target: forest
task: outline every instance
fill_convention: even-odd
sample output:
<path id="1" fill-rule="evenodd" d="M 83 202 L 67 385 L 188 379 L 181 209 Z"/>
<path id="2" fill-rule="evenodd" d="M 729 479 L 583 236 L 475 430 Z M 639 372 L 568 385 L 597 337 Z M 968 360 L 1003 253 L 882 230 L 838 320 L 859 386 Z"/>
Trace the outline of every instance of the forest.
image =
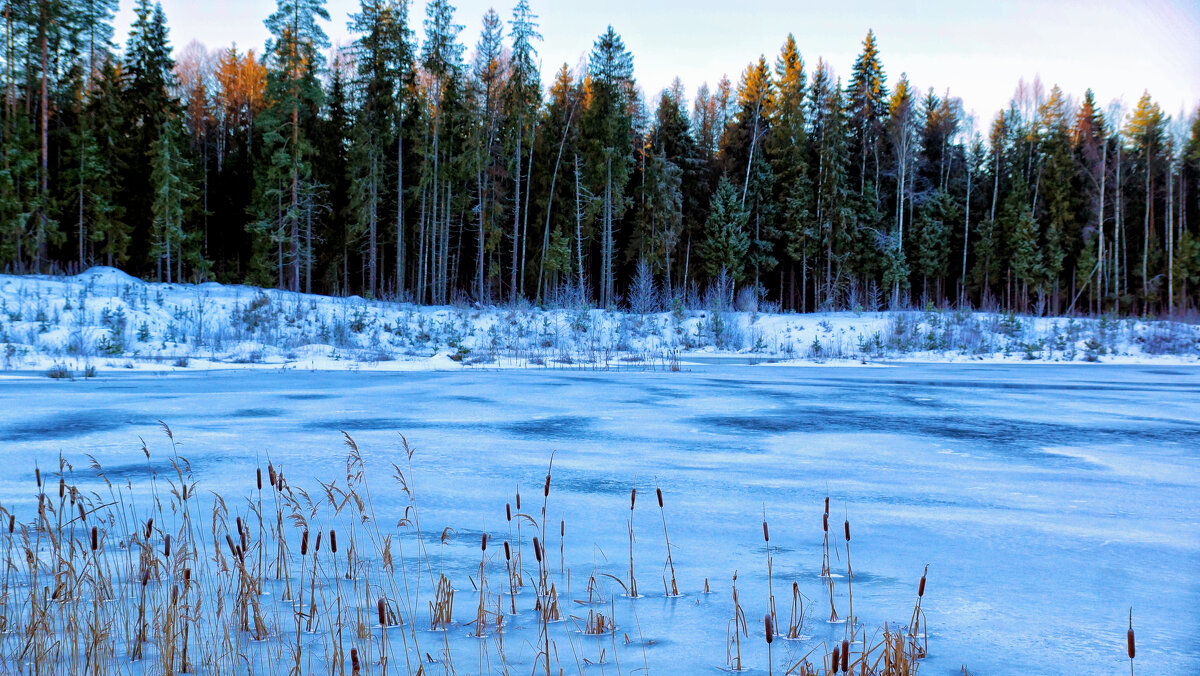
<path id="1" fill-rule="evenodd" d="M 354 43 L 334 48 L 322 26 L 332 20 L 322 0 L 280 0 L 265 24 L 271 36 L 262 51 L 172 45 L 163 7 L 137 0 L 135 23 L 121 48 L 113 24 L 118 0 L 10 0 L 3 3 L 3 106 L 0 112 L 0 268 L 9 273 L 70 273 L 106 264 L 152 281 L 241 283 L 306 292 L 403 300 L 421 304 L 537 302 L 624 307 L 635 288 L 659 288 L 662 306 L 680 302 L 717 283 L 789 311 L 958 305 L 1041 314 L 1181 315 L 1197 311 L 1200 292 L 1200 115 L 1168 115 L 1147 92 L 1131 107 L 1021 80 L 1008 106 L 989 120 L 975 120 L 953 93 L 887 73 L 883 37 L 868 31 L 850 73 L 841 78 L 820 56 L 803 56 L 803 36 L 781 35 L 781 47 L 689 91 L 678 79 L 665 91 L 647 94 L 637 85 L 633 56 L 613 26 L 598 36 L 579 65 L 540 66 L 538 18 L 527 0 L 517 0 L 508 20 L 488 10 L 473 45 L 449 0 L 430 0 L 424 17 L 412 18 L 408 0 L 363 0 L 348 20 Z"/>

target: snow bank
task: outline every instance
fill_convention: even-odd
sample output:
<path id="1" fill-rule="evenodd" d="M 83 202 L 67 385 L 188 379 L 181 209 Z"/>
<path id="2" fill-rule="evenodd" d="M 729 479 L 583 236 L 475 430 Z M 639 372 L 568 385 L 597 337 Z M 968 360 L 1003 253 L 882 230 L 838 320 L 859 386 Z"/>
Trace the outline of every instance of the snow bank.
<path id="1" fill-rule="evenodd" d="M 1167 320 L 1044 318 L 960 311 L 848 312 L 810 314 L 742 312 L 683 308 L 644 315 L 586 308 L 547 309 L 530 306 L 425 306 L 352 297 L 337 298 L 210 282 L 198 285 L 147 283 L 110 267 L 95 267 L 75 277 L 0 276 L 0 367 L 9 370 L 43 370 L 59 364 L 69 370 L 239 368 L 408 371 L 491 367 L 678 368 L 690 359 L 725 357 L 753 363 L 854 363 L 892 361 L 1200 362 L 1200 326 Z"/>

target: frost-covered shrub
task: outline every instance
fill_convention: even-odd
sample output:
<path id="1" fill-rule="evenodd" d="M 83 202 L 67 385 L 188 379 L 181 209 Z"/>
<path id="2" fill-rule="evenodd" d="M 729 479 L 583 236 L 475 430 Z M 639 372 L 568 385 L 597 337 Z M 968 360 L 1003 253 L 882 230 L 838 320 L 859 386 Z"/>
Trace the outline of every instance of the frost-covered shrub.
<path id="1" fill-rule="evenodd" d="M 637 265 L 635 276 L 629 289 L 629 307 L 631 312 L 638 314 L 646 314 L 659 311 L 660 305 L 659 292 L 649 264 L 644 260 L 640 260 Z"/>
<path id="2" fill-rule="evenodd" d="M 1182 325 L 1169 322 L 1152 324 L 1140 340 L 1143 352 L 1149 355 L 1173 355 L 1200 354 L 1200 344 L 1195 333 L 1189 330 L 1180 330 Z"/>

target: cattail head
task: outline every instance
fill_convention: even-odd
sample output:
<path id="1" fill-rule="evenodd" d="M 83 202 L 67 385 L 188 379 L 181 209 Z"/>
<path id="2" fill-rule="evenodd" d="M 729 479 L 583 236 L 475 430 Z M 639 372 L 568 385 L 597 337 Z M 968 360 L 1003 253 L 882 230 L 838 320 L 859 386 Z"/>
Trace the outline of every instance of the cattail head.
<path id="1" fill-rule="evenodd" d="M 829 528 L 828 525 L 828 513 L 826 513 L 823 517 L 823 529 L 825 533 L 828 533 Z"/>
<path id="2" fill-rule="evenodd" d="M 86 522 L 86 513 L 82 502 L 78 502 L 76 505 L 78 509 L 80 520 Z"/>
<path id="3" fill-rule="evenodd" d="M 322 536 L 322 532 L 319 531 L 315 541 L 314 550 L 314 554 L 319 552 L 320 550 Z"/>
<path id="4" fill-rule="evenodd" d="M 15 525 L 15 515 L 11 514 L 10 513 L 10 517 L 8 527 L 8 532 L 10 535 L 14 533 Z M 81 507 L 81 513 L 82 511 L 82 505 Z"/>
<path id="5" fill-rule="evenodd" d="M 835 645 L 833 650 L 832 659 L 832 669 L 835 674 L 839 671 L 840 667 L 840 654 L 841 656 L 840 646 Z"/>
<path id="6" fill-rule="evenodd" d="M 636 501 L 636 488 L 631 489 L 631 499 L 630 508 L 632 512 Z"/>
<path id="7" fill-rule="evenodd" d="M 560 520 L 560 539 L 564 537 L 565 537 L 565 520 Z"/>
<path id="8" fill-rule="evenodd" d="M 506 540 L 504 543 L 504 550 L 506 562 L 511 560 L 511 554 L 509 542 Z"/>
<path id="9" fill-rule="evenodd" d="M 148 583 L 150 575 L 150 571 L 147 567 L 143 572 L 141 578 L 141 586 L 146 587 Z"/>
<path id="10" fill-rule="evenodd" d="M 148 539 L 151 537 L 153 530 L 153 518 L 149 518 L 146 524 L 145 531 L 145 538 Z"/>
<path id="11" fill-rule="evenodd" d="M 845 539 L 848 543 L 851 539 L 850 534 L 850 527 L 847 519 L 844 523 L 844 528 Z"/>
<path id="12" fill-rule="evenodd" d="M 40 489 L 42 486 L 42 481 L 41 477 L 40 468 L 35 466 L 35 476 L 37 487 Z"/>
<path id="13" fill-rule="evenodd" d="M 98 530 L 96 526 L 91 527 L 90 540 L 90 547 L 92 552 L 96 551 L 98 547 Z"/>
<path id="14" fill-rule="evenodd" d="M 226 537 L 227 545 L 232 555 L 236 557 L 237 555 L 237 547 L 234 542 L 230 534 L 227 533 Z"/>
<path id="15" fill-rule="evenodd" d="M 385 601 L 382 597 L 378 599 L 377 606 L 378 622 L 381 627 L 386 627 L 387 625 L 386 605 Z"/>
<path id="16" fill-rule="evenodd" d="M 765 542 L 769 542 L 769 534 L 768 525 L 765 519 L 762 524 L 764 540 Z"/>
<path id="17" fill-rule="evenodd" d="M 849 674 L 849 641 L 845 639 L 842 642 L 841 665 L 841 669 L 843 673 Z"/>
<path id="18" fill-rule="evenodd" d="M 300 554 L 303 556 L 307 554 L 309 538 L 309 532 L 306 528 L 302 533 Z"/>
<path id="19" fill-rule="evenodd" d="M 519 513 L 521 509 L 521 499 L 520 494 L 518 489 L 515 496 L 515 505 Z"/>
<path id="20" fill-rule="evenodd" d="M 336 531 L 331 529 L 330 534 L 330 548 L 333 554 L 337 554 L 337 544 Z"/>
<path id="21" fill-rule="evenodd" d="M 919 598 L 923 597 L 925 591 L 926 585 L 926 576 L 927 575 L 923 574 L 920 580 L 919 586 L 918 593 Z"/>
<path id="22" fill-rule="evenodd" d="M 512 518 L 511 504 L 507 503 L 506 504 L 506 520 L 510 522 L 511 522 Z"/>
<path id="23" fill-rule="evenodd" d="M 764 616 L 765 634 L 766 641 L 769 646 L 773 641 L 774 631 L 770 614 L 769 613 Z"/>
<path id="24" fill-rule="evenodd" d="M 550 487 L 551 475 L 548 473 L 545 480 L 544 487 L 544 497 L 548 497 Z"/>
<path id="25" fill-rule="evenodd" d="M 535 556 L 536 562 L 541 563 L 542 559 L 542 555 L 540 545 L 538 538 L 534 535 L 533 541 L 533 545 Z"/>
<path id="26" fill-rule="evenodd" d="M 1135 635 L 1132 626 L 1132 609 L 1131 607 L 1129 618 L 1129 627 L 1127 633 L 1127 651 L 1129 659 L 1132 660 L 1135 658 Z"/>
<path id="27" fill-rule="evenodd" d="M 827 516 L 829 512 L 829 505 L 830 501 L 828 496 L 827 495 L 824 499 L 824 514 Z"/>
<path id="28" fill-rule="evenodd" d="M 189 496 L 189 492 L 187 484 L 182 485 L 182 497 L 183 501 L 187 501 Z"/>
<path id="29" fill-rule="evenodd" d="M 65 496 L 65 482 L 61 477 L 59 480 L 59 495 L 61 501 Z"/>
<path id="30" fill-rule="evenodd" d="M 664 504 L 663 499 L 661 488 L 656 488 L 657 500 L 661 510 Z"/>
<path id="31" fill-rule="evenodd" d="M 487 543 L 487 535 L 485 532 L 483 535 L 482 533 L 481 544 L 481 551 L 486 551 Z"/>
<path id="32" fill-rule="evenodd" d="M 352 648 L 350 654 L 352 666 L 352 672 L 353 676 L 358 676 L 360 673 L 360 666 L 358 652 L 356 648 Z"/>
<path id="33" fill-rule="evenodd" d="M 239 515 L 236 519 L 236 530 L 240 537 L 244 531 L 243 522 Z"/>
<path id="34" fill-rule="evenodd" d="M 277 478 L 277 474 L 275 469 L 272 463 L 268 463 L 268 474 L 269 482 L 273 488 L 276 483 Z"/>
<path id="35" fill-rule="evenodd" d="M 171 554 L 171 535 L 167 533 L 164 537 L 164 557 L 169 559 Z"/>
<path id="36" fill-rule="evenodd" d="M 184 578 L 185 584 L 191 582 L 192 568 L 184 568 Z"/>
<path id="37" fill-rule="evenodd" d="M 257 488 L 260 492 L 262 489 L 262 475 L 261 466 L 256 469 L 256 478 Z"/>

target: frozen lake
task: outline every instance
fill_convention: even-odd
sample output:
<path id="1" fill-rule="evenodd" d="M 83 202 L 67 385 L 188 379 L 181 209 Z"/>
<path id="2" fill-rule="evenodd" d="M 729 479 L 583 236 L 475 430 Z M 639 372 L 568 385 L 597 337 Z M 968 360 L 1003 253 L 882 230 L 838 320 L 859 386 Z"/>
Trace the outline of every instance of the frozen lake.
<path id="1" fill-rule="evenodd" d="M 0 376 L 0 434 L 10 470 L 0 477 L 0 503 L 27 517 L 36 505 L 32 458 L 46 471 L 62 453 L 86 479 L 89 453 L 110 473 L 137 485 L 149 476 L 139 437 L 151 447 L 151 466 L 164 473 L 167 442 L 155 420 L 169 424 L 200 481 L 201 493 L 245 494 L 268 455 L 294 485 L 319 493 L 318 480 L 345 479 L 343 429 L 355 438 L 365 455 L 380 521 L 392 525 L 403 515 L 390 463 L 401 462 L 397 431 L 417 449 L 412 461 L 422 528 L 434 541 L 446 526 L 455 529 L 441 555 L 459 593 L 454 618 L 464 624 L 474 617 L 474 590 L 467 576 L 478 572 L 481 530 L 498 542 L 508 536 L 505 508 L 517 487 L 539 507 L 547 464 L 555 451 L 548 515 L 551 550 L 559 548 L 558 521 L 563 519 L 571 598 L 580 598 L 590 570 L 627 578 L 629 491 L 638 486 L 636 572 L 644 598 L 615 600 L 618 634 L 651 642 L 646 650 L 603 642 L 625 672 L 647 666 L 652 674 L 712 671 L 723 666 L 734 570 L 751 631 L 743 646 L 747 665 L 765 674 L 767 657 L 761 631 L 768 587 L 761 524 L 764 505 L 770 525 L 778 615 L 787 617 L 793 580 L 812 602 L 806 642 L 775 642 L 775 674 L 823 640 L 841 640 L 844 627 L 826 622 L 829 604 L 820 577 L 822 500 L 831 496 L 831 521 L 851 520 L 855 613 L 868 628 L 909 620 L 922 568 L 930 564 L 926 607 L 930 653 L 921 672 L 956 675 L 964 664 L 974 673 L 1121 673 L 1128 668 L 1124 637 L 1130 605 L 1138 635 L 1138 672 L 1200 674 L 1200 369 L 1194 367 L 1085 365 L 905 365 L 894 367 L 802 367 L 707 364 L 680 373 L 559 371 L 423 372 L 393 374 L 234 371 L 161 375 L 120 374 L 71 383 L 14 375 Z M 666 548 L 653 488 L 663 488 L 681 598 L 665 599 L 661 580 Z M 480 672 L 480 651 L 464 625 L 448 635 L 459 673 Z M 509 660 L 528 665 L 536 650 L 528 640 L 508 640 Z M 528 635 L 535 618 L 531 609 L 513 620 L 513 636 Z M 597 640 L 575 640 L 582 656 L 597 659 Z M 577 663 L 559 638 L 562 666 L 572 674 Z M 846 610 L 845 585 L 838 581 L 837 611 Z M 563 601 L 566 613 L 587 615 L 587 608 Z M 490 574 L 503 578 L 503 557 Z M 423 602 L 417 620 L 429 622 Z M 706 577 L 714 594 L 701 594 Z"/>

